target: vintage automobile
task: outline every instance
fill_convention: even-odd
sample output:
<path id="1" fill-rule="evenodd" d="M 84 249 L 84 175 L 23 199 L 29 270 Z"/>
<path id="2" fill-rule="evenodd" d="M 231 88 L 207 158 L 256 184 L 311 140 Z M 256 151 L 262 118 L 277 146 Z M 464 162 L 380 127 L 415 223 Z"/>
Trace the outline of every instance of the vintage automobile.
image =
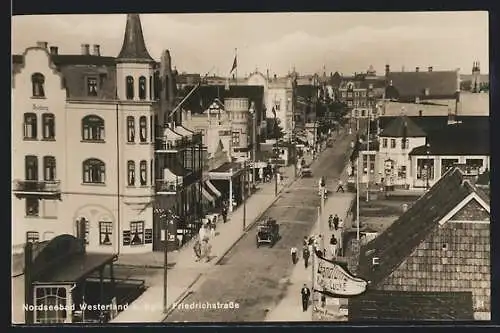
<path id="1" fill-rule="evenodd" d="M 257 227 L 256 242 L 256 246 L 258 247 L 262 244 L 268 244 L 272 247 L 278 241 L 280 237 L 279 232 L 279 225 L 275 219 L 269 217 L 265 217 L 258 223 Z"/>
<path id="2" fill-rule="evenodd" d="M 301 167 L 300 173 L 301 177 L 312 177 L 312 171 L 309 165 L 305 165 Z"/>

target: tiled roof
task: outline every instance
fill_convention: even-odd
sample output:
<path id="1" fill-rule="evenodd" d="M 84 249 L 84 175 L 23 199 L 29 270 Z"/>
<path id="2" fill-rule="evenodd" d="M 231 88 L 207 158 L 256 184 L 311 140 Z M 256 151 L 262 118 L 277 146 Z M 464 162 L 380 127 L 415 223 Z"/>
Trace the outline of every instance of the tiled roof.
<path id="1" fill-rule="evenodd" d="M 425 97 L 426 99 L 439 98 L 454 98 L 458 88 L 458 71 L 435 71 L 431 72 L 421 71 L 419 72 L 390 72 L 387 77 L 388 82 L 392 82 L 392 86 L 395 90 L 397 96 L 391 96 L 390 89 L 387 92 L 387 98 L 391 98 L 404 99 L 408 98 L 413 99 L 416 97 Z M 428 95 L 425 94 L 427 88 L 428 92 Z"/>
<path id="2" fill-rule="evenodd" d="M 406 115 L 402 115 L 392 120 L 382 131 L 380 136 L 385 137 L 425 137 L 426 133 L 414 122 Z"/>
<path id="3" fill-rule="evenodd" d="M 463 174 L 457 167 L 450 170 L 388 228 L 376 238 L 361 248 L 359 260 L 358 275 L 369 281 L 374 288 L 393 272 L 413 251 L 423 241 L 435 230 L 440 220 L 454 208 L 474 190 L 467 182 L 463 182 Z M 379 265 L 373 268 L 372 261 L 375 257 L 379 258 Z"/>
<path id="4" fill-rule="evenodd" d="M 490 155 L 490 150 L 489 129 L 478 129 L 468 126 L 462 126 L 462 124 L 456 124 L 452 125 L 448 125 L 440 130 L 432 131 L 427 137 L 427 142 L 429 145 L 429 154 L 434 155 Z M 427 155 L 427 147 L 423 146 L 420 146 L 413 149 L 410 153 L 410 155 Z"/>
<path id="5" fill-rule="evenodd" d="M 348 305 L 348 313 L 349 321 L 414 321 L 418 320 L 422 321 L 441 320 L 473 320 L 473 304 L 471 292 L 416 292 L 394 291 L 368 291 L 364 294 L 350 299 Z"/>
<path id="6" fill-rule="evenodd" d="M 448 116 L 407 116 L 408 120 L 409 119 L 421 128 L 424 132 L 430 134 L 436 131 L 441 131 L 447 127 Z M 459 116 L 455 117 L 457 121 L 461 122 L 460 127 L 465 128 L 475 129 L 478 131 L 488 130 L 490 126 L 490 121 L 489 117 L 485 116 Z M 381 129 L 385 129 L 393 120 L 400 117 L 400 115 L 396 116 L 383 116 L 379 117 L 379 125 Z"/>

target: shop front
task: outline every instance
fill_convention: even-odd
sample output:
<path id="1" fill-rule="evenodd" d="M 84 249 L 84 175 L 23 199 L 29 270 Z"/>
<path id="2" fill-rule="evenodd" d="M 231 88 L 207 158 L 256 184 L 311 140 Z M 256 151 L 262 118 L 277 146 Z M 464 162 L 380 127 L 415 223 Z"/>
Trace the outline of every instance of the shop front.
<path id="1" fill-rule="evenodd" d="M 243 197 L 244 172 L 241 163 L 233 162 L 227 162 L 216 168 L 209 171 L 209 181 L 220 194 L 221 200 L 227 201 L 229 205 L 229 211 L 232 212 L 238 205 L 242 203 Z"/>

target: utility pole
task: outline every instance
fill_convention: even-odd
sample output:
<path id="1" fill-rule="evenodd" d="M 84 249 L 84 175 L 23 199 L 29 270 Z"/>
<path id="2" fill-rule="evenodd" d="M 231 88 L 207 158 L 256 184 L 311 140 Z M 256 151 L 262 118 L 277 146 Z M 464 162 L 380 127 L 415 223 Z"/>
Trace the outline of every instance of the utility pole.
<path id="1" fill-rule="evenodd" d="M 325 216 L 326 216 L 324 211 L 325 203 L 325 196 L 326 184 L 324 183 L 322 184 L 321 195 L 321 199 L 320 218 L 320 227 L 321 243 L 321 249 L 322 253 L 325 248 L 325 244 L 324 225 L 323 220 Z"/>
<path id="2" fill-rule="evenodd" d="M 244 160 L 243 173 L 244 171 L 243 182 L 243 192 L 242 190 L 243 196 L 243 231 L 245 231 L 246 227 L 246 203 L 247 197 L 245 194 L 245 188 L 247 185 L 247 164 L 246 160 Z"/>
<path id="3" fill-rule="evenodd" d="M 276 113 L 274 113 L 274 127 L 276 143 L 276 149 L 277 155 L 275 161 L 275 176 L 274 174 L 275 182 L 275 196 L 279 195 L 278 194 L 278 182 L 277 178 L 279 167 L 278 162 L 280 154 L 279 145 L 278 130 L 278 126 L 277 122 Z"/>
<path id="4" fill-rule="evenodd" d="M 253 142 L 252 146 L 253 154 L 252 154 L 253 159 L 252 178 L 253 187 L 255 188 L 256 180 L 256 148 L 257 144 L 256 133 L 256 122 L 257 124 L 256 117 L 256 113 L 254 109 L 252 120 L 253 122 Z"/>
<path id="5" fill-rule="evenodd" d="M 370 175 L 370 165 L 371 161 L 370 148 L 370 129 L 371 123 L 370 112 L 371 108 L 368 108 L 368 117 L 367 136 L 367 183 L 366 187 L 367 191 L 366 196 L 366 202 L 370 201 L 369 200 L 369 193 L 370 187 L 369 189 Z"/>
<path id="6" fill-rule="evenodd" d="M 360 223 L 359 218 L 360 214 L 359 209 L 360 211 L 359 195 L 360 197 L 359 188 L 359 162 L 360 156 L 358 150 L 358 155 L 356 165 L 356 233 L 357 237 L 356 238 L 358 242 L 360 239 Z"/>

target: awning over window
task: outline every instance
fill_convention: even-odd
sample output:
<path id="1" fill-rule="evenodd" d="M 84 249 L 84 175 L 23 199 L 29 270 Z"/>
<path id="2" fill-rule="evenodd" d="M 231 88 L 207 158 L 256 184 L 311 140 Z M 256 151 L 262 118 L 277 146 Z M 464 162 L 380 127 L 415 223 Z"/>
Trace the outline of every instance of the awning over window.
<path id="1" fill-rule="evenodd" d="M 217 196 L 215 197 L 221 197 L 221 192 L 209 181 L 211 180 L 207 180 L 205 183 L 211 191 L 212 192 Z"/>
<path id="2" fill-rule="evenodd" d="M 202 187 L 201 185 L 202 194 L 205 199 L 211 202 L 214 202 L 215 200 L 208 192 L 203 185 Z"/>

